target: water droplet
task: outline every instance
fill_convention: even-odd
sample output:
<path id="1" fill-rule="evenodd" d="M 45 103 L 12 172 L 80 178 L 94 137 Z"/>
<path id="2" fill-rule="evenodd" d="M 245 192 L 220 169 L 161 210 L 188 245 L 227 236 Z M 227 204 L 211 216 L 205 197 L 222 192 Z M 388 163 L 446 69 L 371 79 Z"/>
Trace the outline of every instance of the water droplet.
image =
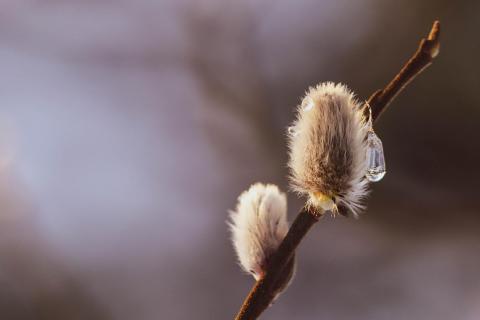
<path id="1" fill-rule="evenodd" d="M 373 131 L 369 131 L 367 138 L 367 151 L 366 155 L 367 171 L 366 176 L 369 181 L 374 182 L 380 181 L 384 177 L 386 173 L 386 168 L 382 142 L 378 137 Z"/>
<path id="2" fill-rule="evenodd" d="M 302 107 L 303 111 L 308 111 L 312 110 L 315 104 L 313 100 L 310 96 L 308 96 L 304 98 L 302 102 Z"/>
<path id="3" fill-rule="evenodd" d="M 300 131 L 294 126 L 289 126 L 287 129 L 289 134 L 293 136 L 297 136 L 298 135 Z"/>

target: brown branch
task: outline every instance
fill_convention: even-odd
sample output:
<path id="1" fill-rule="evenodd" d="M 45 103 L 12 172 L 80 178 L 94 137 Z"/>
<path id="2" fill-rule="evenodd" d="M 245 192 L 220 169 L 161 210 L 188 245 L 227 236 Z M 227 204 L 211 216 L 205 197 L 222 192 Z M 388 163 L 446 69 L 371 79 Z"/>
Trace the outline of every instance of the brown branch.
<path id="1" fill-rule="evenodd" d="M 296 217 L 286 236 L 271 259 L 264 277 L 261 278 L 250 291 L 235 319 L 238 320 L 252 320 L 257 318 L 271 303 L 274 297 L 273 291 L 277 280 L 292 257 L 297 247 L 313 225 L 318 221 L 321 215 L 307 208 L 303 208 Z M 403 88 L 427 67 L 431 64 L 433 59 L 438 55 L 440 45 L 439 40 L 440 25 L 439 21 L 435 21 L 427 38 L 422 39 L 417 50 L 400 71 L 384 89 L 376 91 L 369 99 L 368 102 L 372 110 L 372 114 L 373 120 L 376 120 L 389 104 Z"/>
<path id="2" fill-rule="evenodd" d="M 372 118 L 377 119 L 386 108 L 391 101 L 420 73 L 431 64 L 433 59 L 438 55 L 440 47 L 439 37 L 440 33 L 440 21 L 435 21 L 427 38 L 422 39 L 416 52 L 408 61 L 399 72 L 384 89 L 379 90 L 372 94 L 368 100 L 368 102 L 372 109 Z"/>
<path id="3" fill-rule="evenodd" d="M 267 268 L 268 272 L 254 286 L 245 300 L 239 312 L 236 317 L 237 320 L 244 319 L 256 319 L 270 304 L 274 297 L 272 290 L 278 277 L 282 272 L 285 265 L 292 257 L 296 248 L 308 231 L 318 220 L 320 216 L 305 208 L 300 211 L 289 230 L 286 236 L 280 245 L 277 251 L 272 257 Z"/>

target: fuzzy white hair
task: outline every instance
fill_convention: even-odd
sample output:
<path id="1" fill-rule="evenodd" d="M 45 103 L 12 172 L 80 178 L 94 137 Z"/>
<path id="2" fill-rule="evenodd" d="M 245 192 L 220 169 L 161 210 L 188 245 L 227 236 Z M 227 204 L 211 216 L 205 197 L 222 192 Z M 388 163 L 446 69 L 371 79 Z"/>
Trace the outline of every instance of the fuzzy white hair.
<path id="1" fill-rule="evenodd" d="M 364 208 L 362 201 L 368 193 L 368 182 L 365 177 L 366 169 L 366 136 L 368 129 L 362 105 L 356 100 L 353 93 L 344 85 L 326 82 L 309 89 L 301 104 L 297 109 L 297 116 L 293 126 L 293 131 L 289 135 L 289 143 L 290 155 L 289 164 L 292 188 L 298 193 L 309 197 L 308 203 L 322 212 L 326 209 L 324 205 L 326 199 L 332 199 L 334 209 L 338 206 L 341 213 L 346 208 L 355 216 Z"/>
<path id="2" fill-rule="evenodd" d="M 270 184 L 265 185 L 257 182 L 239 196 L 236 210 L 230 213 L 231 222 L 229 223 L 232 235 L 233 244 L 239 261 L 242 268 L 253 276 L 257 280 L 264 274 L 267 262 L 272 253 L 276 250 L 288 231 L 287 212 L 287 204 L 286 195 L 279 190 L 277 186 Z"/>

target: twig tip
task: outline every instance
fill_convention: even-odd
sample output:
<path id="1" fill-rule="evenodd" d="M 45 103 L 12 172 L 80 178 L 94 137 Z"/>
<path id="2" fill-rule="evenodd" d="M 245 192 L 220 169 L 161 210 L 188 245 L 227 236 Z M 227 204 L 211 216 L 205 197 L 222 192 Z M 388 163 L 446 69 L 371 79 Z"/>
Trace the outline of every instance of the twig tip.
<path id="1" fill-rule="evenodd" d="M 422 50 L 428 54 L 432 59 L 435 58 L 438 54 L 440 50 L 440 43 L 439 39 L 440 35 L 440 21 L 436 19 L 433 24 L 431 29 L 427 37 L 427 38 L 422 41 Z"/>
<path id="2" fill-rule="evenodd" d="M 432 41 L 437 41 L 439 40 L 440 30 L 440 22 L 439 20 L 435 20 L 433 24 L 430 32 L 428 36 L 427 40 Z"/>

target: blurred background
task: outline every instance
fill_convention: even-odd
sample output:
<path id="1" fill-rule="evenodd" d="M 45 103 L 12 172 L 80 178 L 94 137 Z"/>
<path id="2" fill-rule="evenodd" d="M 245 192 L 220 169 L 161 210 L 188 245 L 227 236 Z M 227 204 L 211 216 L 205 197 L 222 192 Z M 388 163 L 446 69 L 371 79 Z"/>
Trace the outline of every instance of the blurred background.
<path id="1" fill-rule="evenodd" d="M 285 129 L 294 117 L 293 110 L 308 87 L 323 81 L 344 82 L 363 99 L 386 84 L 415 50 L 437 17 L 442 23 L 441 52 L 436 62 L 397 98 L 375 127 L 384 144 L 388 173 L 382 182 L 374 185 L 367 212 L 359 219 L 327 218 L 313 228 L 299 249 L 297 277 L 289 289 L 261 319 L 395 319 L 480 319 L 480 139 L 480 40 L 480 1 L 298 0 L 263 1 L 203 0 L 126 1 L 12 0 L 0 2 L 0 319 L 92 319 L 232 319 L 254 281 L 237 266 L 226 226 L 227 211 L 235 206 L 237 196 L 253 182 L 272 182 L 287 190 Z M 292 221 L 303 202 L 289 193 L 289 217 Z"/>

